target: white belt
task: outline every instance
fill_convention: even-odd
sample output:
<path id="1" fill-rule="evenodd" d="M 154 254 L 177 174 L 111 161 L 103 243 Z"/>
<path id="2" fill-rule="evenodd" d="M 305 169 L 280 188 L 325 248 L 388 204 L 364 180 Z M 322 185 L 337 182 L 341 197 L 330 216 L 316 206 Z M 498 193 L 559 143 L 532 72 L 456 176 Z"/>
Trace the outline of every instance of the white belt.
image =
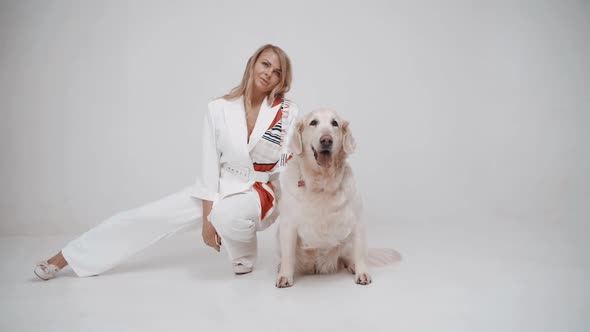
<path id="1" fill-rule="evenodd" d="M 265 183 L 269 182 L 270 177 L 268 172 L 264 172 L 256 171 L 251 168 L 247 167 L 232 165 L 224 164 L 221 169 L 239 178 L 244 182 L 248 182 L 251 181 Z"/>

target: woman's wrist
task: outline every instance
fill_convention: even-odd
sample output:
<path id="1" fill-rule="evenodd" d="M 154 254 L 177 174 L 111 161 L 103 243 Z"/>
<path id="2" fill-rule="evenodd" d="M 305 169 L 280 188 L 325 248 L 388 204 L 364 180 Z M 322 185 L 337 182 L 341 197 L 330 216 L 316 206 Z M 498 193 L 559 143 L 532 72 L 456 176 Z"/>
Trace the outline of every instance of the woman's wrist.
<path id="1" fill-rule="evenodd" d="M 213 202 L 212 201 L 204 200 L 202 202 L 202 210 L 203 216 L 202 214 L 203 224 L 208 223 L 210 223 L 208 217 L 212 209 Z"/>

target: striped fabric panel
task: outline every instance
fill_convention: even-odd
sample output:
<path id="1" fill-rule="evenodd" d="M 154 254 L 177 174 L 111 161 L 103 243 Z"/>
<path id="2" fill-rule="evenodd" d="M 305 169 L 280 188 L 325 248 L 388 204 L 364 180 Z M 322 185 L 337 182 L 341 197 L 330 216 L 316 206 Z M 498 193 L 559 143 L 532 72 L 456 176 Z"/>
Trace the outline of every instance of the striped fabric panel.
<path id="1" fill-rule="evenodd" d="M 275 117 L 267 130 L 263 135 L 261 139 L 251 152 L 254 170 L 265 172 L 272 171 L 276 166 L 281 156 L 282 118 L 282 107 L 280 107 Z M 259 196 L 261 204 L 261 217 L 262 221 L 272 210 L 275 203 L 274 188 L 270 182 L 266 183 L 261 183 L 257 182 L 252 186 L 257 192 Z M 284 101 L 280 98 L 276 98 L 271 107 L 275 107 Z"/>

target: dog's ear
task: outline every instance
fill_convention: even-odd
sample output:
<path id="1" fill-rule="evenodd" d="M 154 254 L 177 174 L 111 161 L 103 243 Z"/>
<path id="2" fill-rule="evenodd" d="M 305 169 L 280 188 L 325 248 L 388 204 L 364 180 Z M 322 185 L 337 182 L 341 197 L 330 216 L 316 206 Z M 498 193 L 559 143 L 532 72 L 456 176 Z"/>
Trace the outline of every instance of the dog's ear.
<path id="1" fill-rule="evenodd" d="M 304 126 L 303 120 L 298 120 L 294 127 L 295 130 L 292 134 L 289 146 L 288 146 L 290 151 L 298 155 L 302 153 L 302 133 Z"/>
<path id="2" fill-rule="evenodd" d="M 356 147 L 356 143 L 354 138 L 352 135 L 351 130 L 349 125 L 349 121 L 345 121 L 342 123 L 343 137 L 343 148 L 345 153 L 348 154 L 352 154 L 354 151 Z"/>

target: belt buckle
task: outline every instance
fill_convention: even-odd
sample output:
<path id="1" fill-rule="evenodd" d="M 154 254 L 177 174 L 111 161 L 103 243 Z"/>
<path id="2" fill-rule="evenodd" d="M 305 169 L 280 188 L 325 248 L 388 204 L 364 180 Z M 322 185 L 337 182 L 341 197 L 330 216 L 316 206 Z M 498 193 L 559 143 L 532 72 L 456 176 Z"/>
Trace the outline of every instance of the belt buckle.
<path id="1" fill-rule="evenodd" d="M 238 169 L 238 173 L 242 178 L 244 182 L 248 182 L 250 178 L 250 169 L 245 167 L 241 167 L 239 168 Z"/>

